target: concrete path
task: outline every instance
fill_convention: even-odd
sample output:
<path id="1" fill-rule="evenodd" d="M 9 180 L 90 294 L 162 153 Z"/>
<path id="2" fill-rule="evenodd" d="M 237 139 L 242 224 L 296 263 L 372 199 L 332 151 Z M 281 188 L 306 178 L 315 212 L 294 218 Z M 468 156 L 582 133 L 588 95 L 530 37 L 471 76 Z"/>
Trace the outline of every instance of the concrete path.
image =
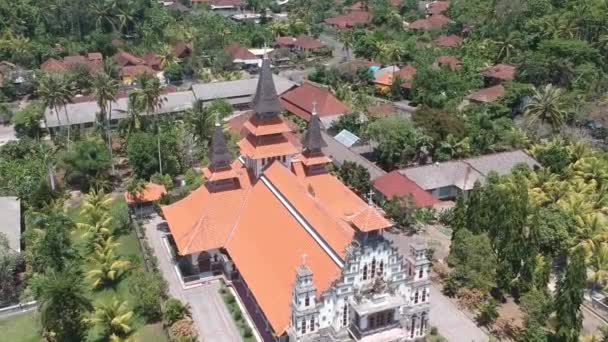
<path id="1" fill-rule="evenodd" d="M 169 295 L 173 297 L 177 298 L 190 305 L 192 317 L 198 329 L 200 341 L 227 342 L 238 342 L 242 341 L 240 334 L 218 291 L 220 285 L 219 281 L 215 281 L 191 288 L 184 289 L 181 282 L 176 273 L 169 253 L 165 246 L 162 238 L 167 233 L 162 230 L 157 228 L 158 224 L 163 222 L 163 219 L 154 214 L 150 219 L 146 220 L 144 224 L 148 241 L 158 259 L 158 265 L 160 270 L 168 284 Z"/>

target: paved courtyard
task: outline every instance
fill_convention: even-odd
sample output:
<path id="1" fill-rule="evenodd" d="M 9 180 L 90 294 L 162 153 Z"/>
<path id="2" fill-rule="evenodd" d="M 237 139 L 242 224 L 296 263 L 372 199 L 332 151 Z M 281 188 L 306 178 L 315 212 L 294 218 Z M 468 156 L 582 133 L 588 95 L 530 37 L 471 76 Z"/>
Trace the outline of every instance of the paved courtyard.
<path id="1" fill-rule="evenodd" d="M 464 314 L 460 309 L 433 284 L 431 291 L 430 316 L 429 315 L 430 325 L 438 328 L 440 334 L 447 338 L 451 342 L 484 342 L 489 340 L 488 335 L 476 325 L 474 321 Z M 441 258 L 447 256 L 447 250 L 441 247 L 443 238 L 449 242 L 449 238 L 441 236 L 441 233 L 430 228 L 422 237 L 431 246 L 436 249 L 435 256 Z M 402 234 L 390 234 L 386 234 L 394 243 L 399 250 L 401 254 L 405 256 L 409 254 L 409 245 L 414 237 L 407 236 Z"/>
<path id="2" fill-rule="evenodd" d="M 150 219 L 146 220 L 144 224 L 148 241 L 158 259 L 159 268 L 168 284 L 170 296 L 175 297 L 189 304 L 191 309 L 192 317 L 198 329 L 200 341 L 227 342 L 238 342 L 242 341 L 240 334 L 218 291 L 220 285 L 220 281 L 215 281 L 191 288 L 187 289 L 183 289 L 181 282 L 174 269 L 174 265 L 168 252 L 165 246 L 162 238 L 166 233 L 161 230 L 157 229 L 157 225 L 164 221 L 156 215 L 153 215 Z"/>

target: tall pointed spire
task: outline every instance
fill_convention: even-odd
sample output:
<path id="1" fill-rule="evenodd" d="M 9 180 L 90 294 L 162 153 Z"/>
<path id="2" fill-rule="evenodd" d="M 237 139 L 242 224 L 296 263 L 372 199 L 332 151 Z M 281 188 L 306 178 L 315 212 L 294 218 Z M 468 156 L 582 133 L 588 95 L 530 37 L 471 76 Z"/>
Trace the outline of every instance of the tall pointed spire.
<path id="1" fill-rule="evenodd" d="M 303 146 L 306 152 L 319 152 L 322 148 L 327 146 L 326 142 L 322 139 L 320 120 L 317 114 L 316 107 L 316 102 L 313 102 L 313 107 L 312 114 L 309 121 L 306 133 L 302 141 Z"/>
<path id="2" fill-rule="evenodd" d="M 229 167 L 232 160 L 232 156 L 229 151 L 227 145 L 223 131 L 221 125 L 217 122 L 216 122 L 214 131 L 209 152 L 210 168 L 213 170 L 219 170 L 224 168 Z"/>
<path id="3" fill-rule="evenodd" d="M 261 68 L 260 70 L 256 93 L 253 100 L 252 107 L 259 118 L 269 118 L 276 117 L 282 110 L 277 93 L 270 66 L 270 61 L 268 58 L 265 50 Z"/>

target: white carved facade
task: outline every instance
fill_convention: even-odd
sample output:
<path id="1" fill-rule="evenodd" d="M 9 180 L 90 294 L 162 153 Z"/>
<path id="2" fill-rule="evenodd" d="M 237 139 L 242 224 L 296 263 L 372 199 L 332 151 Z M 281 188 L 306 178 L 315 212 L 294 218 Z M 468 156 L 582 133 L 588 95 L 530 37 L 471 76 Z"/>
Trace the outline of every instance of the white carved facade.
<path id="1" fill-rule="evenodd" d="M 380 234 L 358 238 L 349 248 L 341 276 L 325 293 L 318 293 L 313 284 L 314 274 L 304 265 L 297 269 L 293 292 L 291 326 L 285 340 L 292 341 L 410 341 L 423 339 L 429 326 L 428 322 L 430 295 L 430 263 L 426 256 L 426 248 L 420 244 L 412 244 L 409 255 L 405 257 L 399 254 L 396 248 Z"/>

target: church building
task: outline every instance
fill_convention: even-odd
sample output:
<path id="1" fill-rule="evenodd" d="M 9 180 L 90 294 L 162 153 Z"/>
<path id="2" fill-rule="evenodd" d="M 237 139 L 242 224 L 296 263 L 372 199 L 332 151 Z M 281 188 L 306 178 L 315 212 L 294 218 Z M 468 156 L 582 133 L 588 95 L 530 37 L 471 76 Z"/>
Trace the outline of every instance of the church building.
<path id="1" fill-rule="evenodd" d="M 314 109 L 303 139 L 299 139 L 279 114 L 283 111 L 276 92 L 269 60 L 264 58 L 252 107 L 255 112 L 245 124 L 247 134 L 238 144 L 241 156 L 235 160 L 229 152 L 222 127 L 216 124 L 209 155 L 210 165 L 202 171 L 207 182 L 185 198 L 162 209 L 178 252 L 197 272 L 207 274 L 223 274 L 239 294 L 264 341 L 406 341 L 423 340 L 428 326 L 430 291 L 430 265 L 424 245 L 413 244 L 408 255 L 401 255 L 383 233 L 393 225 L 370 201 L 364 201 L 325 168 L 332 161 L 321 152 L 326 143 L 322 139 L 320 121 Z"/>

